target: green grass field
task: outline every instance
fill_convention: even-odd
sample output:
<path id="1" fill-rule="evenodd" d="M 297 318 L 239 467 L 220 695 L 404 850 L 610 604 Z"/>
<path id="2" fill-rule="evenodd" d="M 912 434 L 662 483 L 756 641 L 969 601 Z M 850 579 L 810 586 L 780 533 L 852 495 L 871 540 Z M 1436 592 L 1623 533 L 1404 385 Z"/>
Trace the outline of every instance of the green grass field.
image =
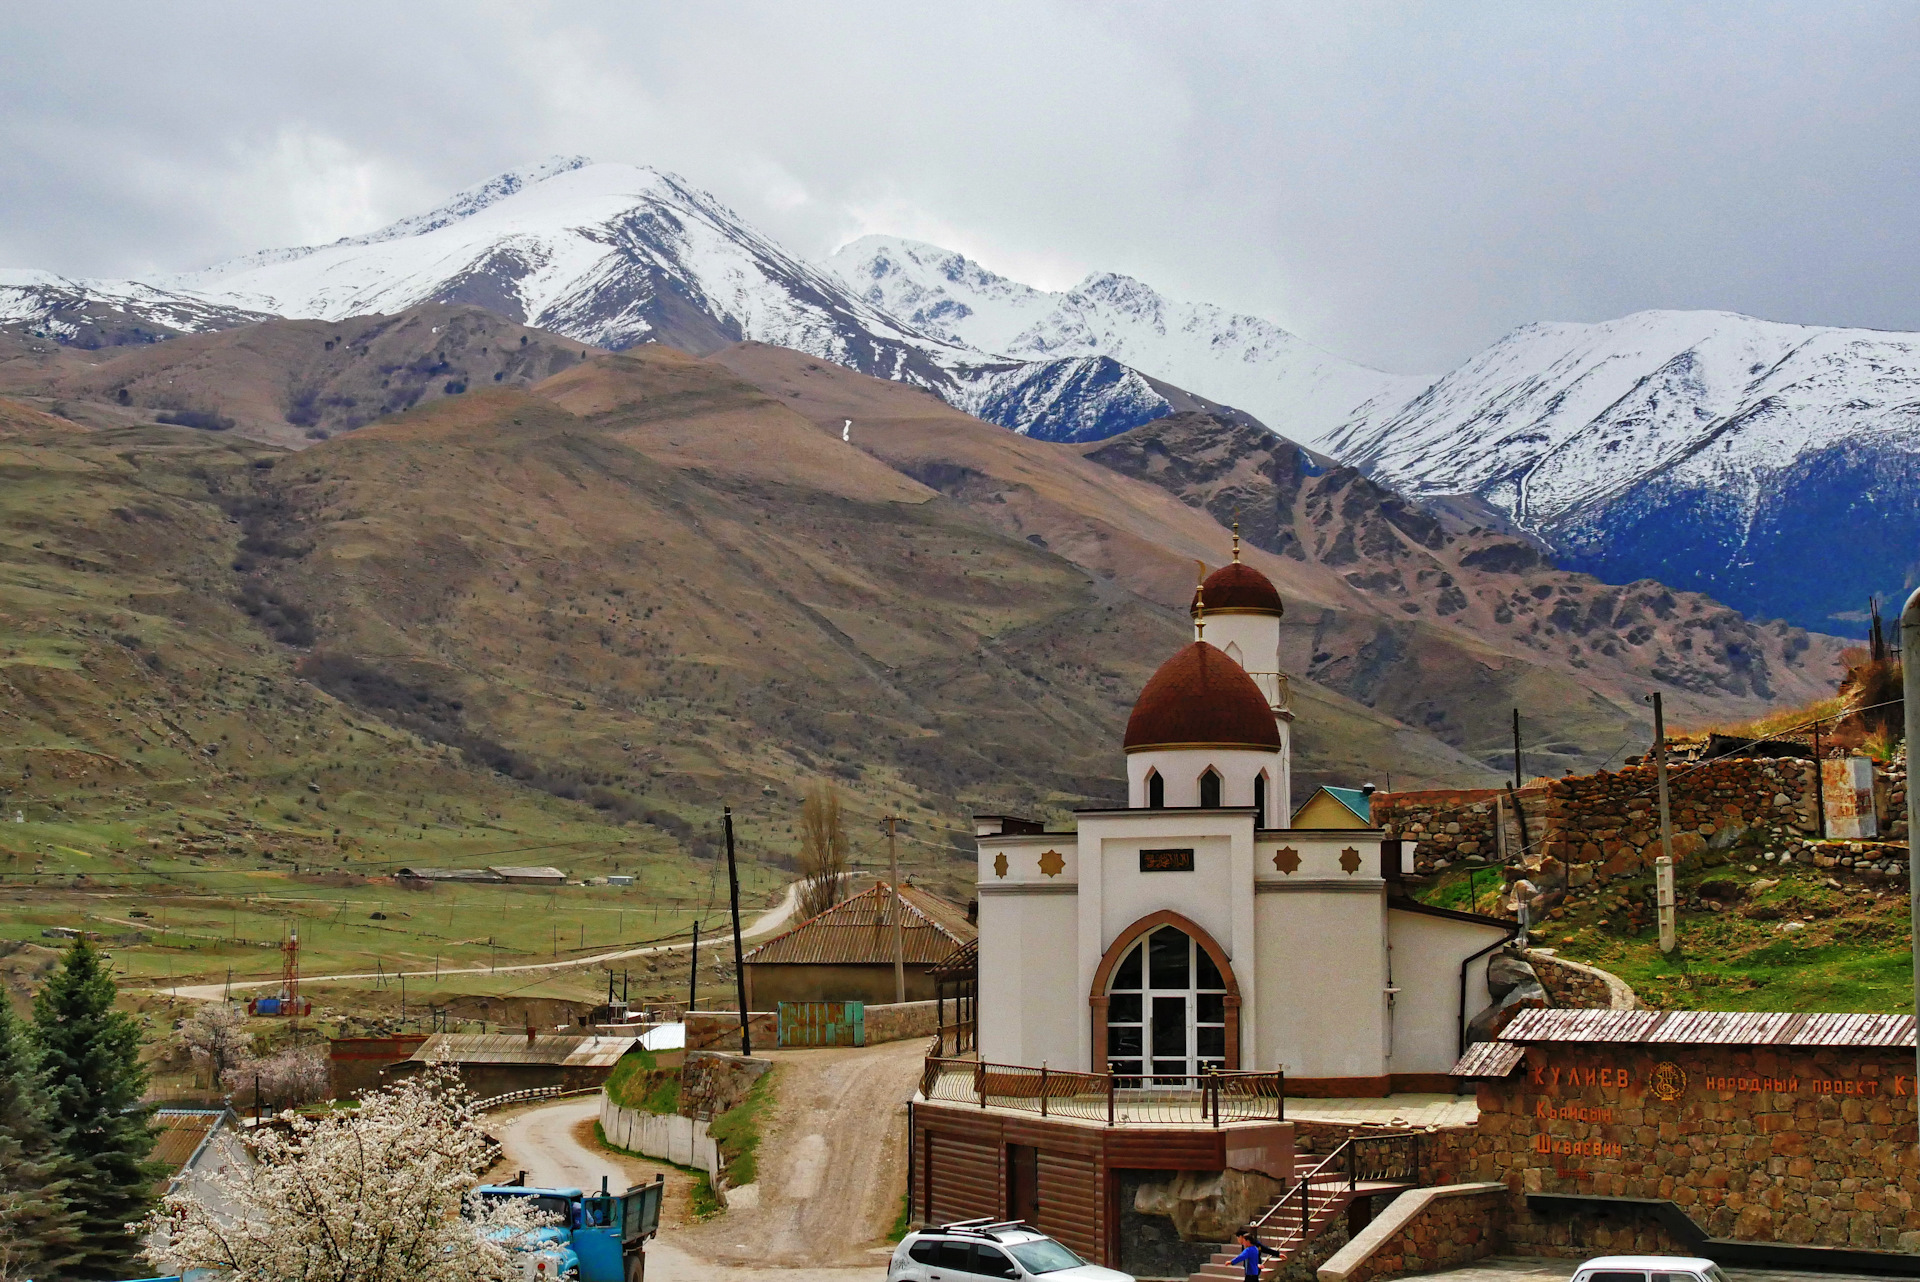
<path id="1" fill-rule="evenodd" d="M 1535 944 L 1619 975 L 1650 1005 L 1661 1008 L 1773 1011 L 1911 1012 L 1914 1000 L 1909 909 L 1904 887 L 1874 890 L 1858 885 L 1830 886 L 1827 872 L 1803 865 L 1773 866 L 1731 860 L 1684 865 L 1678 879 L 1682 894 L 1706 881 L 1731 883 L 1741 889 L 1721 911 L 1680 911 L 1673 954 L 1661 954 L 1652 913 L 1629 915 L 1624 905 L 1645 899 L 1652 875 L 1615 882 L 1601 896 L 1568 901 L 1560 918 L 1548 920 L 1535 934 Z M 1422 899 L 1437 906 L 1466 908 L 1471 898 L 1468 870 L 1456 866 L 1427 885 Z M 1478 872 L 1478 911 L 1497 911 L 1496 870 Z"/>

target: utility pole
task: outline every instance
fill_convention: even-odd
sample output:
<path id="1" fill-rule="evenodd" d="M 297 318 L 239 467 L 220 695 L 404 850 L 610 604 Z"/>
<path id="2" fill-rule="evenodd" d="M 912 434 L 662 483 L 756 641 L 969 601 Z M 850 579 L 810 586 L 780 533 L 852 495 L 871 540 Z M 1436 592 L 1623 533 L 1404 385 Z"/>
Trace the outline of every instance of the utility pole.
<path id="1" fill-rule="evenodd" d="M 748 1009 L 740 922 L 739 893 L 732 815 L 730 807 L 723 810 L 729 879 L 737 995 L 739 1006 L 742 1055 L 751 1056 L 750 1017 Z"/>
<path id="2" fill-rule="evenodd" d="M 890 814 L 886 817 L 892 899 L 889 911 L 893 919 L 893 942 L 896 1003 L 903 1004 L 906 1000 L 904 973 L 903 899 L 900 888 L 897 857 L 896 828 L 898 816 Z"/>
<path id="3" fill-rule="evenodd" d="M 1514 750 L 1514 777 L 1513 786 L 1516 791 L 1523 787 L 1520 712 L 1516 706 L 1512 711 L 1512 730 Z"/>
<path id="4" fill-rule="evenodd" d="M 697 990 L 700 923 L 697 917 L 693 925 L 689 996 L 687 1010 L 690 1012 L 697 1009 Z"/>
<path id="5" fill-rule="evenodd" d="M 1812 730 L 1814 769 L 1813 781 L 1816 801 L 1816 839 L 1825 839 L 1827 824 L 1824 794 L 1824 776 L 1820 732 L 1820 723 L 1816 720 Z M 1909 760 L 1911 764 L 1913 750 L 1909 739 Z M 1906 662 L 1903 649 L 1903 671 Z"/>
<path id="6" fill-rule="evenodd" d="M 1662 697 L 1658 691 L 1650 696 L 1653 709 L 1658 799 L 1663 854 L 1656 862 L 1660 942 L 1661 951 L 1670 953 L 1675 946 L 1675 905 L 1673 855 L 1669 800 L 1667 758 Z"/>
<path id="7" fill-rule="evenodd" d="M 1903 674 L 1904 727 L 1908 767 L 1907 795 L 1909 842 L 1910 916 L 1915 914 L 1914 904 L 1920 901 L 1920 853 L 1920 794 L 1916 794 L 1914 765 L 1916 744 L 1920 744 L 1920 589 L 1916 589 L 1906 603 L 1900 619 L 1901 655 Z M 1913 936 L 1913 951 L 1916 965 L 1920 967 L 1920 933 Z M 1920 1015 L 1920 991 L 1916 991 L 1916 1013 Z M 1917 1062 L 1920 1066 L 1920 1049 L 1916 1049 Z"/>

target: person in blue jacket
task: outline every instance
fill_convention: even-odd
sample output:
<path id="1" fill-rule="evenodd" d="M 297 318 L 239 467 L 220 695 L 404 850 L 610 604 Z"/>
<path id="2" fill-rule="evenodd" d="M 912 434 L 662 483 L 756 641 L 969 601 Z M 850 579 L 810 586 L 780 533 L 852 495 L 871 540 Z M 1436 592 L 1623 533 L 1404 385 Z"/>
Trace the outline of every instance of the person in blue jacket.
<path id="1" fill-rule="evenodd" d="M 1278 1257 L 1278 1252 L 1259 1243 L 1250 1227 L 1239 1231 L 1237 1237 L 1242 1249 L 1229 1263 L 1242 1266 L 1247 1282 L 1258 1282 L 1264 1258 Z"/>

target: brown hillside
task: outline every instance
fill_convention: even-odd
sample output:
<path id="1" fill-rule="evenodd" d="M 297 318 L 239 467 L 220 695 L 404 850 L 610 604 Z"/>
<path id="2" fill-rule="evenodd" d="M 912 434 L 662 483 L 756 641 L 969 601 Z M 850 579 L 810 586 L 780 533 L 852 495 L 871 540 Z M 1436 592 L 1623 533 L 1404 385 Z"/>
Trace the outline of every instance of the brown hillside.
<path id="1" fill-rule="evenodd" d="M 1296 447 L 1256 428 L 1197 413 L 1176 414 L 1098 444 L 1066 445 L 1030 440 L 973 420 L 929 394 L 766 345 L 740 344 L 713 357 L 830 432 L 853 417 L 853 442 L 996 523 L 1146 597 L 1176 608 L 1190 599 L 1194 557 L 1217 565 L 1229 556 L 1229 528 L 1239 511 L 1247 541 L 1243 557 L 1273 578 L 1289 604 L 1283 660 L 1295 672 L 1424 731 L 1494 767 L 1510 761 L 1509 708 L 1522 707 L 1534 761 L 1558 769 L 1598 766 L 1643 733 L 1647 714 L 1639 695 L 1658 684 L 1678 708 L 1761 708 L 1824 686 L 1838 643 L 1783 625 L 1756 625 L 1707 598 L 1645 583 L 1619 589 L 1555 570 L 1519 539 L 1412 506 L 1347 468 L 1324 471 Z"/>
<path id="2" fill-rule="evenodd" d="M 568 367 L 593 350 L 577 342 L 515 324 L 479 308 L 426 305 L 392 316 L 363 317 L 341 322 L 277 320 L 156 342 L 86 349 L 35 337 L 19 326 L 0 327 L 0 393 L 95 403 L 92 415 L 129 422 L 171 421 L 294 447 L 436 399 L 490 386 L 527 385 Z"/>

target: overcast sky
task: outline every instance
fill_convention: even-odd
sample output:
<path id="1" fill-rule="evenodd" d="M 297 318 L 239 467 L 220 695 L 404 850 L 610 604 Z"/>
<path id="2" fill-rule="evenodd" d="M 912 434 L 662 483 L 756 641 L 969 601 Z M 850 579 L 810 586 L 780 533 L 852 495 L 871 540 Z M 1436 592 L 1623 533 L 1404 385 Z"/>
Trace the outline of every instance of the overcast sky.
<path id="1" fill-rule="evenodd" d="M 96 276 L 187 269 L 262 247 L 319 242 L 377 227 L 502 170 L 562 152 L 658 166 L 704 186 L 802 256 L 817 257 L 868 230 L 931 239 L 1036 285 L 1065 288 L 1093 269 L 1129 272 L 1166 292 L 1258 313 L 1344 355 L 1403 372 L 1437 372 L 1527 320 L 1597 320 L 1648 307 L 1721 308 L 1805 323 L 1920 329 L 1920 255 L 1915 255 L 1920 5 L 1608 4 L 1061 4 L 873 5 L 263 3 L 12 6 L 0 22 L 0 265 Z"/>

